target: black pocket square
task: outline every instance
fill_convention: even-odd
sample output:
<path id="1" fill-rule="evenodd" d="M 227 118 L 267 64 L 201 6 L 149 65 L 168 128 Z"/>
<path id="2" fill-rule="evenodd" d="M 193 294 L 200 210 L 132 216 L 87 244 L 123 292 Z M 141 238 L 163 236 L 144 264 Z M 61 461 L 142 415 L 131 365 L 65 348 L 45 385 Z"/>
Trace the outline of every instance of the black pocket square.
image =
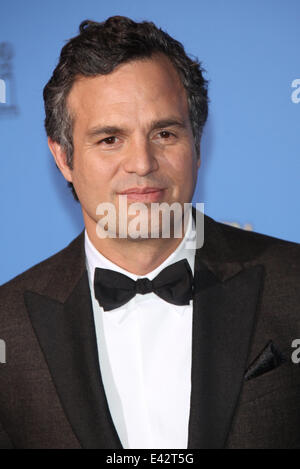
<path id="1" fill-rule="evenodd" d="M 261 375 L 276 368 L 288 360 L 275 346 L 271 340 L 265 347 L 259 355 L 251 364 L 246 371 L 244 376 L 245 382 L 251 379 Z"/>

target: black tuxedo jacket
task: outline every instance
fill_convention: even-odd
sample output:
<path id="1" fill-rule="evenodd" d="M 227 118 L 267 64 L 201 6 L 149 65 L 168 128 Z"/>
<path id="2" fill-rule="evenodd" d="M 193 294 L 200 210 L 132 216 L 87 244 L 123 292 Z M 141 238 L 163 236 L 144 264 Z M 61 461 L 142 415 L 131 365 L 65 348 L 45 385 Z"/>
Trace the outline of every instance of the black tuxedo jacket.
<path id="1" fill-rule="evenodd" d="M 300 245 L 220 224 L 205 215 L 205 245 L 196 251 L 195 278 L 196 288 L 193 302 L 192 379 L 188 448 L 300 448 L 300 367 L 291 360 L 293 340 L 300 337 Z M 0 363 L 0 448 L 97 448 L 116 449 L 122 447 L 110 414 L 101 378 L 88 278 L 85 266 L 84 236 L 82 232 L 67 248 L 0 287 L 0 338 L 6 342 L 6 363 Z"/>

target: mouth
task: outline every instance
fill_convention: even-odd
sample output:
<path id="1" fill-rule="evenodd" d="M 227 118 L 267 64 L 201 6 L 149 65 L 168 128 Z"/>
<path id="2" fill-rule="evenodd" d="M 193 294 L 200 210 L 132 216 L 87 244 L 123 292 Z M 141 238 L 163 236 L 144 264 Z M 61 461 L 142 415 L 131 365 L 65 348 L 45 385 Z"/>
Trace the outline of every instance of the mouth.
<path id="1" fill-rule="evenodd" d="M 125 195 L 127 196 L 127 200 L 134 200 L 140 202 L 157 202 L 163 199 L 165 190 L 165 188 L 149 187 L 145 187 L 147 188 L 131 188 L 127 190 L 120 193 L 118 194 L 121 195 Z"/>

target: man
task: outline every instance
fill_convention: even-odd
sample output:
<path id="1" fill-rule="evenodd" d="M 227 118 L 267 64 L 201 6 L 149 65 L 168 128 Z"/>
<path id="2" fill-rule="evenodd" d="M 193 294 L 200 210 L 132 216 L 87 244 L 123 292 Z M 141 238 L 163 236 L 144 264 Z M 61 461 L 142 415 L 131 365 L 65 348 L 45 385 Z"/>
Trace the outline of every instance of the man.
<path id="1" fill-rule="evenodd" d="M 48 143 L 56 163 L 81 205 L 86 230 L 65 249 L 2 286 L 0 293 L 0 337 L 6 343 L 7 359 L 1 366 L 0 440 L 2 448 L 300 448 L 300 377 L 294 340 L 300 337 L 299 302 L 299 245 L 223 225 L 204 215 L 204 243 L 198 243 L 202 229 L 200 212 L 187 210 L 192 199 L 200 163 L 200 138 L 207 115 L 207 88 L 200 64 L 187 57 L 181 45 L 150 22 L 136 23 L 125 17 L 113 17 L 102 23 L 86 21 L 80 25 L 80 34 L 68 42 L 62 50 L 59 63 L 44 90 Z M 178 207 L 169 219 L 170 235 L 164 236 L 164 210 L 156 221 L 150 209 L 155 203 Z M 103 222 L 103 216 L 111 207 L 116 211 Z M 131 206 L 142 203 L 139 211 L 133 212 Z M 174 235 L 178 226 L 184 226 L 178 237 Z M 134 228 L 135 216 L 139 215 L 139 226 Z"/>

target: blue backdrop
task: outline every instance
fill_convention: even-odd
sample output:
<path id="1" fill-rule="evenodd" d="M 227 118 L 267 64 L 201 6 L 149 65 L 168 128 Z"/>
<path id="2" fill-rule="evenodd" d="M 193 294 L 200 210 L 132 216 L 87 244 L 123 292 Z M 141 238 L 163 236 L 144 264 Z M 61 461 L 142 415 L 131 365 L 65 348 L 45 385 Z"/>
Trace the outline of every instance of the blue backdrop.
<path id="1" fill-rule="evenodd" d="M 80 207 L 73 199 L 50 154 L 43 126 L 44 115 L 42 91 L 57 62 L 61 48 L 69 38 L 77 34 L 79 23 L 86 18 L 101 21 L 112 15 L 125 15 L 137 20 L 151 20 L 182 42 L 187 52 L 200 58 L 207 72 L 206 77 L 209 81 L 210 114 L 201 145 L 202 161 L 194 202 L 205 202 L 205 212 L 216 220 L 237 224 L 241 227 L 300 243 L 299 198 L 299 179 L 300 65 L 299 61 L 300 25 L 300 0 L 188 0 L 181 2 L 171 0 L 144 2 L 136 0 L 84 0 L 53 0 L 47 3 L 36 0 L 0 0 L 0 147 L 1 261 L 0 284 L 61 249 L 83 229 Z"/>

